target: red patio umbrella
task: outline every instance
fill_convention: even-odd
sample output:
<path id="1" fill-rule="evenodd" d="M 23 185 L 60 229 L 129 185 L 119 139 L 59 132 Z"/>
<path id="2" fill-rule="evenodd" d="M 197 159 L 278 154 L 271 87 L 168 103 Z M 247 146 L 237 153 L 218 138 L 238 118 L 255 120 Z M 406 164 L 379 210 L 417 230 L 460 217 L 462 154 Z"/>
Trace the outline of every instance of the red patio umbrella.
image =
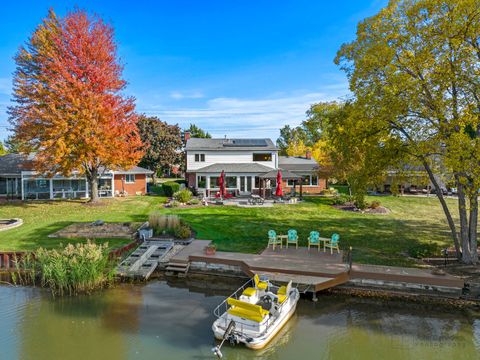
<path id="1" fill-rule="evenodd" d="M 222 198 L 224 197 L 226 192 L 225 189 L 225 173 L 223 169 L 222 171 L 219 179 L 220 195 Z"/>
<path id="2" fill-rule="evenodd" d="M 276 188 L 275 195 L 278 196 L 283 196 L 282 181 L 282 175 L 281 170 L 278 170 L 276 180 Z"/>

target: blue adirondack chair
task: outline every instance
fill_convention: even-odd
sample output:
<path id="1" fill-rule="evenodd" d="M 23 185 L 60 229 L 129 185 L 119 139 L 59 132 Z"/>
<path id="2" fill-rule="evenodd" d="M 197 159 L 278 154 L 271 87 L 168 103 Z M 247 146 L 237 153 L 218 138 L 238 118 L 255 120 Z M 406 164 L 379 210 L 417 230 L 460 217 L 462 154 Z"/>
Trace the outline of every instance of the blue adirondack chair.
<path id="1" fill-rule="evenodd" d="M 320 235 L 318 231 L 311 231 L 308 240 L 308 248 L 309 250 L 311 246 L 317 246 L 318 248 L 318 252 L 320 249 Z"/>
<path id="2" fill-rule="evenodd" d="M 280 245 L 280 247 L 282 247 L 282 243 L 281 239 L 278 238 L 276 232 L 273 230 L 269 230 L 268 233 L 268 242 L 267 249 L 271 244 L 274 251 L 276 249 L 274 248 L 278 245 Z"/>
<path id="3" fill-rule="evenodd" d="M 333 250 L 336 249 L 339 254 L 339 243 L 340 235 L 336 233 L 334 233 L 334 235 L 333 233 L 329 242 L 324 243 L 324 250 L 325 252 L 327 247 L 328 248 L 331 250 L 331 254 L 333 254 Z"/>
<path id="4" fill-rule="evenodd" d="M 288 245 L 291 244 L 295 244 L 297 249 L 298 249 L 298 238 L 297 231 L 293 229 L 289 229 L 287 233 L 287 239 L 286 246 L 288 249 Z"/>

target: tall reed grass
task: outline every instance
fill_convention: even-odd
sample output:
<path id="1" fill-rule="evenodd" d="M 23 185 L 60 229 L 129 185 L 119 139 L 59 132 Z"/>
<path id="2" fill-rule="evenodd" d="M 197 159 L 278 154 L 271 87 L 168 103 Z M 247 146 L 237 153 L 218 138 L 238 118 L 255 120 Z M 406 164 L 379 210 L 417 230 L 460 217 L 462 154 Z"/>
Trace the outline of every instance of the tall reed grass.
<path id="1" fill-rule="evenodd" d="M 156 234 L 160 234 L 164 232 L 171 233 L 181 225 L 181 219 L 176 215 L 165 215 L 158 212 L 154 212 L 149 215 L 149 224 L 154 230 Z"/>
<path id="2" fill-rule="evenodd" d="M 23 257 L 17 264 L 17 269 L 12 276 L 13 283 L 28 284 L 39 284 L 44 287 L 48 287 L 54 296 L 75 295 L 81 293 L 88 293 L 92 291 L 112 284 L 114 280 L 114 263 L 109 259 L 108 244 L 104 244 L 98 245 L 89 241 L 84 244 L 68 245 L 62 250 L 49 250 L 41 248 L 34 252 L 33 255 Z"/>

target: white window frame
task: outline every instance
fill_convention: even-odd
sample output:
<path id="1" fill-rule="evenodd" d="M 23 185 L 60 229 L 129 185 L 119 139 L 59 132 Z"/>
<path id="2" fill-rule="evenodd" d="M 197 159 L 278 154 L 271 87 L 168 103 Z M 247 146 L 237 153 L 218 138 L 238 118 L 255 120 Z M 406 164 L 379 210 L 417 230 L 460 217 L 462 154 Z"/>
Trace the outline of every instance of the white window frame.
<path id="1" fill-rule="evenodd" d="M 136 180 L 135 175 L 136 174 L 125 174 L 125 183 L 127 184 L 131 184 L 135 183 Z M 132 179 L 133 176 L 133 181 Z M 130 176 L 130 180 L 129 178 Z"/>
<path id="2" fill-rule="evenodd" d="M 257 153 L 252 153 L 252 162 L 272 162 L 273 160 L 273 153 L 269 152 L 255 152 Z M 270 155 L 270 160 L 255 160 L 255 155 Z"/>

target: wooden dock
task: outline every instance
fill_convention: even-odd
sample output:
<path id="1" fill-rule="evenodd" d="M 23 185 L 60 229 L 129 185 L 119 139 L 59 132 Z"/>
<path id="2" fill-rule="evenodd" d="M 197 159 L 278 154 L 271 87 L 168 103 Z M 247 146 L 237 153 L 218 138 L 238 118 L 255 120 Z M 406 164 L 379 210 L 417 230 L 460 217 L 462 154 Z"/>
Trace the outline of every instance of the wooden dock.
<path id="1" fill-rule="evenodd" d="M 292 281 L 296 285 L 313 292 L 319 291 L 348 283 L 366 286 L 390 288 L 398 287 L 407 291 L 418 289 L 428 289 L 440 293 L 444 291 L 454 294 L 460 294 L 464 285 L 463 279 L 446 274 L 442 275 L 432 274 L 431 269 L 410 268 L 356 264 L 349 265 L 343 261 L 343 256 L 342 252 L 332 254 L 314 249 L 301 248 L 265 249 L 261 254 L 249 254 L 217 251 L 215 255 L 206 255 L 204 249 L 210 241 L 196 240 L 170 259 L 171 267 L 185 268 L 195 264 L 225 265 L 238 268 L 249 277 L 255 274 L 264 275 L 275 281 L 282 282 Z"/>
<path id="2" fill-rule="evenodd" d="M 173 242 L 169 241 L 152 241 L 148 240 L 140 244 L 135 251 L 119 264 L 117 268 L 117 274 L 121 276 L 137 278 L 148 279 L 153 272 L 157 268 L 159 264 L 166 255 L 173 247 Z"/>

